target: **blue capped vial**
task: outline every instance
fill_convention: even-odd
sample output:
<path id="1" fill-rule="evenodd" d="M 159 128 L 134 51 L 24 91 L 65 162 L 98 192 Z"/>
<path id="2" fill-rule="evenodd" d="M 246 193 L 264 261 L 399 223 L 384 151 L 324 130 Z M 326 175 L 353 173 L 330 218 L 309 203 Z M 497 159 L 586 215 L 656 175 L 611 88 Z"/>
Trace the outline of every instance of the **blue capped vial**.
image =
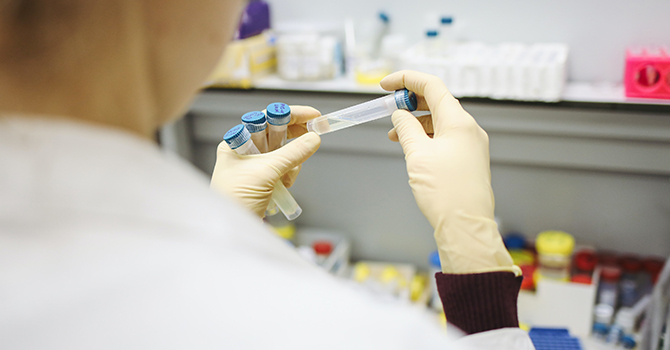
<path id="1" fill-rule="evenodd" d="M 290 121 L 291 116 L 291 112 L 290 108 L 287 104 L 279 102 L 268 104 L 266 111 L 267 115 L 267 122 L 271 125 L 279 126 L 283 125 L 287 125 Z"/>
<path id="2" fill-rule="evenodd" d="M 397 109 L 402 109 L 410 111 L 415 111 L 417 108 L 417 101 L 415 93 L 410 91 L 406 89 L 400 89 L 402 90 L 397 90 L 394 94 Z"/>
<path id="3" fill-rule="evenodd" d="M 244 125 L 238 124 L 226 132 L 224 136 L 224 141 L 229 145 L 232 150 L 241 155 L 254 154 L 258 154 L 260 153 L 256 147 L 253 142 L 249 142 L 251 135 Z"/>
<path id="4" fill-rule="evenodd" d="M 224 140 L 232 149 L 236 149 L 242 145 L 250 139 L 250 135 L 249 131 L 245 129 L 244 125 L 238 124 L 226 132 L 224 136 Z"/>
<path id="5" fill-rule="evenodd" d="M 264 131 L 267 126 L 266 121 L 266 117 L 264 113 L 260 111 L 253 111 L 244 114 L 241 119 L 243 123 L 250 133 L 254 133 Z"/>
<path id="6" fill-rule="evenodd" d="M 379 98 L 356 105 L 321 116 L 307 122 L 306 125 L 307 129 L 321 135 L 327 133 L 339 130 L 363 123 L 382 118 L 391 116 L 395 111 L 400 109 L 410 111 L 415 111 L 418 107 L 416 94 L 406 89 L 395 90 L 395 92 Z"/>

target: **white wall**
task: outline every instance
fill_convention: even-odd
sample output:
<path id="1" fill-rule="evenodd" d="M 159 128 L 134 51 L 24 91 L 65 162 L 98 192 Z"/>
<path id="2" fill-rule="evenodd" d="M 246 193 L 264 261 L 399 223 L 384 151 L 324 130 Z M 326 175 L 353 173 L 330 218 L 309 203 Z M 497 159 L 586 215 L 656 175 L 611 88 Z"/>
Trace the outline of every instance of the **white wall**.
<path id="1" fill-rule="evenodd" d="M 510 41 L 530 43 L 535 42 L 563 42 L 569 44 L 571 51 L 570 58 L 569 79 L 577 81 L 622 81 L 625 48 L 630 45 L 661 44 L 670 45 L 670 0 L 453 0 L 400 1 L 396 0 L 345 0 L 329 1 L 307 0 L 267 0 L 271 5 L 273 23 L 290 20 L 343 21 L 348 15 L 360 22 L 374 17 L 379 10 L 385 10 L 391 17 L 394 32 L 407 34 L 411 38 L 418 39 L 425 27 L 425 14 L 432 12 L 439 14 L 453 14 L 456 22 L 465 38 L 491 43 Z"/>

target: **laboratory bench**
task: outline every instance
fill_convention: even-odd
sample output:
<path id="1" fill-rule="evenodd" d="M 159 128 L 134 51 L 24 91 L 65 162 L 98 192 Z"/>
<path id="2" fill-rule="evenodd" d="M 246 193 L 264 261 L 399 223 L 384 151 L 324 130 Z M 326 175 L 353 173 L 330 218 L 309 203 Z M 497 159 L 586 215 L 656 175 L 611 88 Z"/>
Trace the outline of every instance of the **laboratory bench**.
<path id="1" fill-rule="evenodd" d="M 572 233 L 580 244 L 624 252 L 670 256 L 670 101 L 625 99 L 621 86 L 569 83 L 562 101 L 554 103 L 507 101 L 479 98 L 461 98 L 461 104 L 489 134 L 493 186 L 496 196 L 496 214 L 501 220 L 503 231 L 519 231 L 532 238 L 541 230 L 558 229 Z M 408 184 L 403 154 L 399 144 L 388 141 L 387 132 L 393 127 L 389 117 L 323 136 L 321 149 L 304 164 L 298 181 L 291 191 L 304 210 L 296 222 L 299 226 L 320 227 L 338 231 L 352 240 L 352 258 L 406 262 L 426 268 L 428 254 L 435 249 L 431 228 L 417 207 Z M 387 93 L 376 86 L 361 87 L 344 80 L 324 82 L 285 82 L 273 76 L 256 82 L 256 88 L 248 90 L 208 89 L 200 93 L 183 119 L 163 129 L 160 134 L 162 144 L 186 158 L 208 175 L 214 166 L 216 146 L 229 128 L 240 122 L 241 115 L 252 110 L 261 110 L 270 103 L 279 101 L 291 104 L 310 105 L 326 113 L 369 100 Z"/>

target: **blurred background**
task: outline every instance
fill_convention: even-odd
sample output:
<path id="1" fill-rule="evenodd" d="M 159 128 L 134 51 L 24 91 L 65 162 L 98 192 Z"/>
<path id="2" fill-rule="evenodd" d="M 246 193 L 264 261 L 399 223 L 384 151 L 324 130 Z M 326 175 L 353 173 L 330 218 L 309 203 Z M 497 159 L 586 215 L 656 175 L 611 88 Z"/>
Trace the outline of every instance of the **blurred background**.
<path id="1" fill-rule="evenodd" d="M 250 2 L 241 18 L 239 30 L 205 88 L 182 120 L 160 131 L 162 147 L 187 159 L 209 176 L 214 165 L 216 148 L 226 130 L 239 123 L 242 115 L 276 102 L 313 106 L 325 114 L 388 94 L 377 86 L 381 77 L 403 68 L 437 75 L 489 134 L 497 219 L 518 264 L 533 268 L 523 272 L 532 283 L 525 288 L 536 293 L 520 297 L 520 318 L 529 324 L 563 326 L 580 336 L 611 334 L 618 307 L 632 307 L 648 293 L 670 251 L 670 20 L 670 2 L 665 0 L 569 0 L 557 2 L 525 0 L 435 1 L 336 1 L 275 0 Z M 323 146 L 304 166 L 296 184 L 290 190 L 304 212 L 290 224 L 281 214 L 266 220 L 284 236 L 313 257 L 318 264 L 335 251 L 327 269 L 363 281 L 378 270 L 388 281 L 405 273 L 410 278 L 440 266 L 430 257 L 435 248 L 432 229 L 413 201 L 401 147 L 386 138 L 392 124 L 388 117 L 322 136 Z M 559 277 L 544 273 L 551 280 L 581 284 L 573 291 L 570 283 L 540 292 L 537 275 L 545 267 L 541 258 L 547 254 L 560 256 Z M 542 244 L 540 233 L 547 231 L 565 245 Z M 617 294 L 613 302 L 607 300 L 607 285 L 597 281 L 611 281 Z M 619 282 L 633 280 L 633 297 Z M 547 300 L 553 300 L 553 311 L 547 310 Z M 354 266 L 338 272 L 338 265 Z M 612 310 L 597 306 L 610 303 Z M 592 326 L 605 323 L 607 330 Z M 395 274 L 384 269 L 395 266 Z"/>

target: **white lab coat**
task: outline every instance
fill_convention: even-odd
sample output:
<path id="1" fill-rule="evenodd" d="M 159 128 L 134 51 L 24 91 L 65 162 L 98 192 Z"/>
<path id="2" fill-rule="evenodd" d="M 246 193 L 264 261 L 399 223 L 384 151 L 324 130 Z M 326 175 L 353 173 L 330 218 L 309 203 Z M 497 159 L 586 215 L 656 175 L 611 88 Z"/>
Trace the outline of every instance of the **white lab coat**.
<path id="1" fill-rule="evenodd" d="M 411 306 L 380 301 L 302 260 L 286 243 L 268 231 L 258 219 L 230 200 L 210 191 L 207 178 L 185 162 L 164 154 L 153 144 L 123 132 L 72 122 L 0 117 L 0 348 L 5 349 L 327 349 L 462 349 L 425 312 Z M 518 329 L 505 329 L 462 338 L 462 342 L 485 348 L 533 349 L 526 335 Z"/>

